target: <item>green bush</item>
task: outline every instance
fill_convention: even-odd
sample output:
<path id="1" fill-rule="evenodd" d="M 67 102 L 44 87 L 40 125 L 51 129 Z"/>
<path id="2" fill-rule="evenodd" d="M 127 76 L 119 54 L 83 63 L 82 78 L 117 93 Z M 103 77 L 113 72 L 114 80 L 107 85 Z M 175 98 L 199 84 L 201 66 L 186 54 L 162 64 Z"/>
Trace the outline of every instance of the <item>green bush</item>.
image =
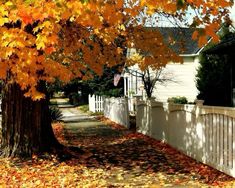
<path id="1" fill-rule="evenodd" d="M 70 94 L 69 95 L 69 102 L 74 105 L 78 105 L 80 95 L 77 93 L 72 93 Z"/>
<path id="2" fill-rule="evenodd" d="M 80 94 L 82 93 L 74 93 L 76 92 L 69 94 L 69 102 L 73 105 L 78 106 L 79 105 L 83 105 L 87 104 L 87 100 L 83 98 L 85 97 Z"/>
<path id="3" fill-rule="evenodd" d="M 49 109 L 52 122 L 53 121 L 60 121 L 61 120 L 63 116 L 61 110 L 56 106 L 50 106 Z"/>
<path id="4" fill-rule="evenodd" d="M 183 96 L 178 96 L 176 97 L 167 98 L 169 99 L 166 101 L 171 102 L 172 102 L 176 104 L 187 104 L 188 102 L 187 98 Z"/>
<path id="5" fill-rule="evenodd" d="M 204 105 L 223 106 L 232 106 L 232 88 L 234 88 L 234 83 L 235 77 L 233 72 L 235 70 L 233 54 L 229 52 L 230 45 L 224 45 L 225 46 L 220 45 L 220 50 L 216 50 L 214 47 L 215 44 L 210 44 L 205 47 L 204 51 L 200 54 L 200 65 L 196 76 L 196 80 L 197 88 L 199 92 L 197 99 L 204 100 Z M 235 37 L 235 32 L 228 27 L 227 25 L 223 25 L 223 26 L 219 32 L 222 44 L 224 41 L 224 44 L 228 43 L 227 41 Z"/>
<path id="6" fill-rule="evenodd" d="M 93 94 L 109 97 L 118 97 L 123 96 L 123 88 L 114 88 L 116 89 L 111 89 L 98 92 L 96 92 Z"/>
<path id="7" fill-rule="evenodd" d="M 228 57 L 227 55 L 219 54 L 202 54 L 200 58 L 200 65 L 196 76 L 197 88 L 199 91 L 197 98 L 205 101 L 204 105 L 225 106 L 230 106 L 231 104 L 231 70 L 231 62 L 229 62 Z"/>

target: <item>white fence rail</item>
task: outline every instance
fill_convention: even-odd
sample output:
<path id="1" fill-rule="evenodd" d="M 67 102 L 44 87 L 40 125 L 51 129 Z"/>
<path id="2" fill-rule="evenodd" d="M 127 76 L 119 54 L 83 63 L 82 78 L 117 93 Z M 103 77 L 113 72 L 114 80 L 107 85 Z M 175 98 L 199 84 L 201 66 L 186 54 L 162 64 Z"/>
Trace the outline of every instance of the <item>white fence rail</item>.
<path id="1" fill-rule="evenodd" d="M 104 101 L 104 97 L 102 96 L 93 95 L 89 95 L 89 111 L 94 112 L 103 112 L 104 108 L 104 104 L 103 106 Z"/>
<path id="2" fill-rule="evenodd" d="M 137 101 L 141 100 L 142 98 L 143 100 L 143 96 L 139 95 L 134 95 L 136 96 L 132 96 L 128 97 L 128 108 L 130 113 L 132 114 L 136 114 L 136 107 Z"/>
<path id="3" fill-rule="evenodd" d="M 138 131 L 159 140 L 164 140 L 172 146 L 195 159 L 209 165 L 234 177 L 235 177 L 235 108 L 216 107 L 187 105 L 179 105 L 150 101 L 144 102 L 142 101 L 137 103 L 137 112 L 136 121 Z"/>
<path id="4" fill-rule="evenodd" d="M 93 95 L 89 95 L 89 111 L 94 112 L 104 112 L 104 116 L 115 122 L 124 126 L 128 128 L 130 127 L 129 118 L 128 99 L 126 98 L 113 98 L 115 97 L 110 98 L 106 98 L 102 96 Z"/>
<path id="5" fill-rule="evenodd" d="M 128 103 L 127 98 L 105 98 L 104 103 L 104 116 L 115 122 L 124 126 L 128 128 L 130 127 L 129 120 L 129 116 Z"/>

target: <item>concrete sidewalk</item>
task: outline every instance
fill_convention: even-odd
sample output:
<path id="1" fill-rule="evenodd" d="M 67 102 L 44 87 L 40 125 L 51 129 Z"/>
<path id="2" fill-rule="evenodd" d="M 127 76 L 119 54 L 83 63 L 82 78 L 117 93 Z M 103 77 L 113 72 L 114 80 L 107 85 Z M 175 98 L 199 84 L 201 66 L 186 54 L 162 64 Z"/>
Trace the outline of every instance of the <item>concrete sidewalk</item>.
<path id="1" fill-rule="evenodd" d="M 66 123 L 78 122 L 82 121 L 91 120 L 95 120 L 94 116 L 90 116 L 88 113 L 82 112 L 80 109 L 75 106 L 70 104 L 68 98 L 56 98 L 52 99 L 52 105 L 57 105 L 60 109 L 63 115 L 62 121 L 64 121 Z"/>
<path id="2" fill-rule="evenodd" d="M 112 127 L 111 123 L 108 120 L 108 125 L 100 121 L 95 117 L 81 111 L 76 107 L 69 105 L 67 99 L 59 99 L 55 101 L 58 105 L 63 104 L 60 108 L 63 114 L 64 127 L 63 132 L 66 145 L 82 149 L 85 153 L 83 158 L 78 158 L 76 161 L 76 165 L 85 165 L 85 169 L 89 169 L 93 174 L 95 170 L 99 170 L 100 174 L 98 179 L 104 181 L 108 185 L 103 187 L 136 187 L 140 188 L 155 187 L 169 187 L 176 188 L 191 187 L 195 188 L 204 187 L 211 187 L 212 183 L 224 182 L 231 180 L 223 174 L 184 155 L 165 144 L 130 130 L 126 129 Z"/>
<path id="3" fill-rule="evenodd" d="M 68 103 L 68 99 L 64 98 L 59 98 L 57 99 L 52 99 L 55 100 L 63 115 L 62 121 L 66 124 L 64 124 L 64 128 L 65 138 L 66 136 L 70 142 L 72 140 L 68 138 L 72 136 L 72 137 L 81 139 L 79 138 L 100 137 L 112 137 L 119 136 L 123 133 L 113 129 L 112 130 L 110 126 L 104 125 L 104 123 L 98 120 L 97 120 L 96 116 L 93 116 L 87 113 L 83 112 L 76 107 Z M 69 142 L 71 146 L 72 145 L 76 146 L 76 143 Z"/>

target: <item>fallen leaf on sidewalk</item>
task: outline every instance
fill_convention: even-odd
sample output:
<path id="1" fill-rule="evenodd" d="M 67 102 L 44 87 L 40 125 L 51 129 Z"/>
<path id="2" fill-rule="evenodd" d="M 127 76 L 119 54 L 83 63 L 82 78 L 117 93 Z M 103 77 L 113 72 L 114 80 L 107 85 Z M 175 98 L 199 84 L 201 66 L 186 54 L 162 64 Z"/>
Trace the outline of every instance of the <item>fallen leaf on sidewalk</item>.
<path id="1" fill-rule="evenodd" d="M 235 186 L 234 179 L 210 167 L 198 162 L 183 154 L 164 143 L 138 133 L 128 130 L 121 126 L 106 119 L 99 119 L 104 121 L 102 125 L 87 128 L 83 126 L 74 128 L 58 123 L 53 125 L 54 132 L 59 141 L 67 147 L 67 152 L 71 152 L 72 158 L 62 161 L 55 155 L 45 154 L 41 156 L 33 156 L 33 158 L 27 161 L 7 159 L 0 159 L 0 187 L 82 187 L 136 187 L 141 188 L 178 187 L 231 187 Z M 94 131 L 91 135 L 89 131 Z"/>

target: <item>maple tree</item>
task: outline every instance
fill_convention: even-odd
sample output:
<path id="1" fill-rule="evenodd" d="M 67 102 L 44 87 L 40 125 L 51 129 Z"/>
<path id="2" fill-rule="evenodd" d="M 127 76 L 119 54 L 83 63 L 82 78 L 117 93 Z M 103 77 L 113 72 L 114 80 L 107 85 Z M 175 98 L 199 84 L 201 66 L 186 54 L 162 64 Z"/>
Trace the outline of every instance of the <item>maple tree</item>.
<path id="1" fill-rule="evenodd" d="M 229 7 L 232 6 L 232 2 L 227 0 L 171 0 L 167 1 L 157 0 L 68 0 L 2 0 L 0 6 L 0 79 L 4 80 L 2 108 L 3 113 L 1 150 L 2 156 L 17 156 L 28 155 L 60 146 L 54 137 L 48 118 L 48 99 L 46 95 L 45 82 L 51 83 L 57 78 L 66 82 L 76 77 L 80 77 L 85 80 L 91 78 L 92 72 L 102 75 L 102 68 L 105 64 L 110 67 L 119 63 L 123 55 L 124 46 L 141 49 L 155 55 L 146 57 L 140 64 L 141 70 L 150 64 L 156 69 L 163 66 L 173 58 L 174 54 L 163 56 L 165 52 L 164 43 L 160 34 L 152 35 L 144 39 L 143 26 L 145 19 L 140 19 L 139 15 L 143 12 L 146 16 L 158 13 L 183 21 L 187 17 L 186 13 L 190 10 L 196 10 L 191 27 L 204 26 L 204 28 L 194 32 L 193 38 L 198 39 L 201 46 L 204 42 L 207 36 L 218 39 L 215 33 L 222 21 L 228 20 Z M 158 46 L 158 55 L 154 50 L 153 46 Z M 159 61 L 154 61 L 155 57 Z"/>

